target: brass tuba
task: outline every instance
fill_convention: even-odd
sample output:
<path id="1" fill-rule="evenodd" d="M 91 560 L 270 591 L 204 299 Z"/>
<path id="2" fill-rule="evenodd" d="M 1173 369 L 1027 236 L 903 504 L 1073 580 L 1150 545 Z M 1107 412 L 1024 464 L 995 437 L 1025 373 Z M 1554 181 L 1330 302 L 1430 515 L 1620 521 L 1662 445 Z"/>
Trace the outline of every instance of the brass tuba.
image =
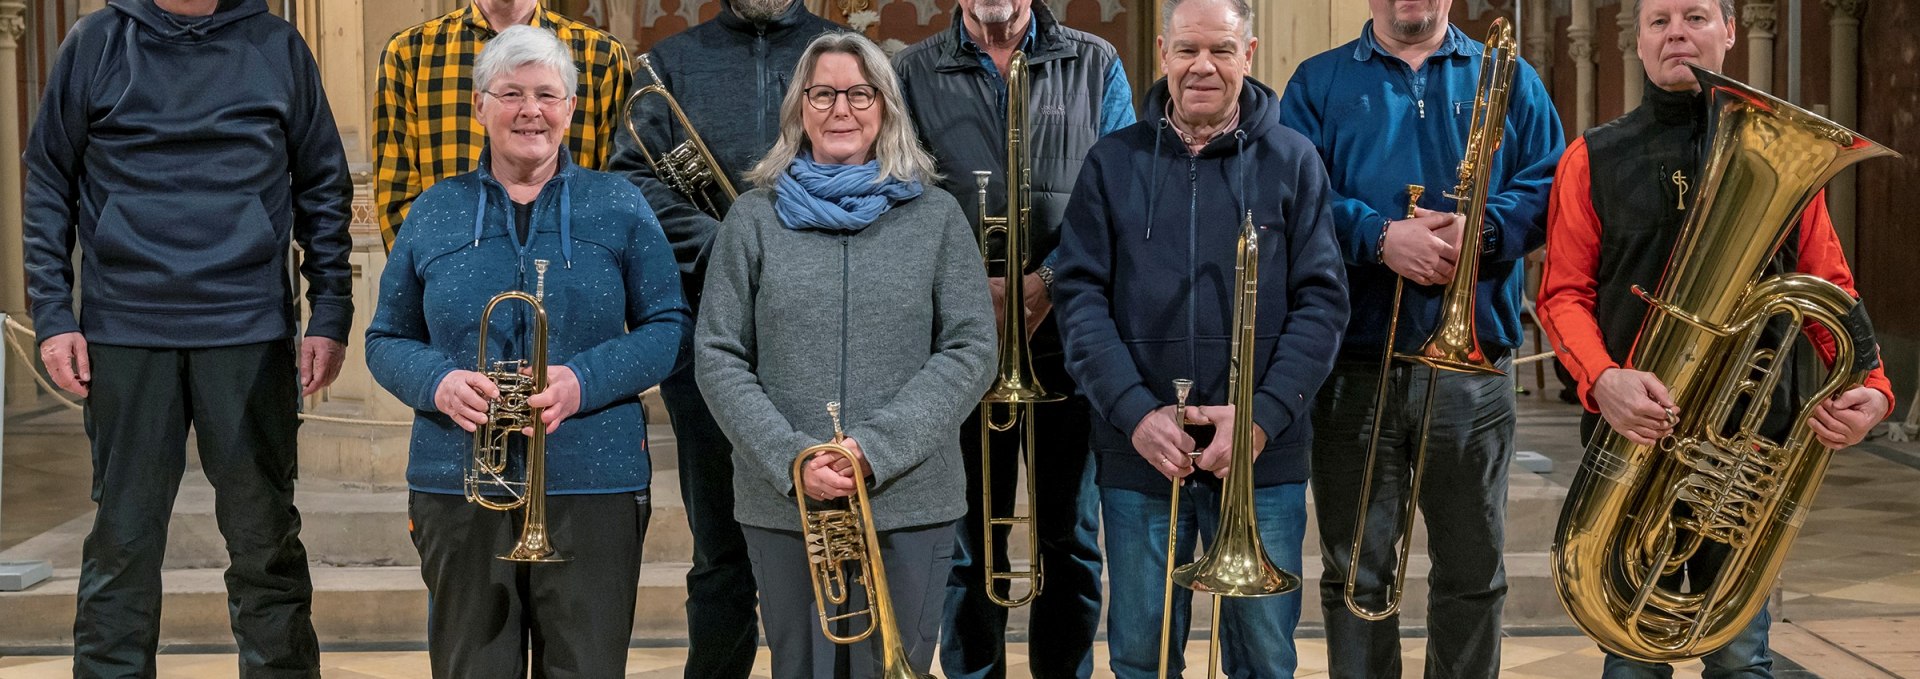
<path id="1" fill-rule="evenodd" d="M 1654 446 L 1638 446 L 1604 425 L 1593 435 L 1562 512 L 1553 549 L 1555 581 L 1563 604 L 1582 631 L 1612 653 L 1646 662 L 1671 662 L 1702 656 L 1727 644 L 1762 606 L 1810 506 L 1831 456 L 1804 424 L 1814 406 L 1834 393 L 1860 384 L 1871 361 L 1857 362 L 1858 352 L 1875 352 L 1870 336 L 1849 334 L 1845 320 L 1858 301 L 1834 284 L 1808 275 L 1790 274 L 1761 279 L 1768 262 L 1817 192 L 1841 168 L 1893 152 L 1839 125 L 1724 76 L 1694 66 L 1693 72 L 1710 99 L 1708 129 L 1712 139 L 1699 188 L 1655 294 L 1634 288 L 1653 308 L 1644 321 L 1626 365 L 1656 375 L 1669 389 L 1679 415 L 1671 435 Z M 1773 441 L 1759 431 L 1784 367 L 1790 364 L 1791 339 L 1777 351 L 1756 346 L 1775 317 L 1785 317 L 1795 329 L 1810 321 L 1832 330 L 1837 350 L 1834 369 L 1795 418 L 1785 440 Z M 1726 547 L 1727 556 L 1717 578 L 1678 590 L 1657 582 L 1711 542 Z M 1749 403 L 1743 417 L 1733 419 L 1737 400 Z"/>
<path id="2" fill-rule="evenodd" d="M 1039 539 L 1034 518 L 1034 480 L 1036 476 L 1034 404 L 1061 401 L 1065 396 L 1048 392 L 1034 374 L 1025 331 L 1024 273 L 1031 257 L 1031 173 L 1024 134 L 1028 123 L 1029 77 L 1024 52 L 1015 51 L 1007 67 L 1006 214 L 1000 217 L 987 216 L 991 171 L 975 171 L 982 257 L 991 259 L 990 235 L 997 233 L 1004 235 L 1005 278 L 1004 299 L 998 342 L 998 372 L 994 384 L 982 398 L 979 416 L 984 539 L 981 560 L 986 577 L 987 596 L 1000 606 L 1015 607 L 1031 602 L 1041 591 L 1043 579 Z M 991 433 L 1008 431 L 1021 428 L 1024 444 L 1016 452 L 1026 463 L 1028 515 L 994 516 Z M 1031 564 L 1026 570 L 1000 571 L 996 563 L 995 527 L 1025 527 Z M 997 585 L 1004 581 L 1011 585 L 1023 579 L 1031 582 L 1023 595 L 1001 595 Z M 1007 408 L 1006 419 L 996 419 L 997 405 Z"/>
<path id="3" fill-rule="evenodd" d="M 542 408 L 529 406 L 526 399 L 547 389 L 547 317 L 543 302 L 547 260 L 534 260 L 538 281 L 533 296 L 515 289 L 496 294 L 484 307 L 479 322 L 478 370 L 494 383 L 500 395 L 488 404 L 487 421 L 475 430 L 470 461 L 463 478 L 466 499 L 489 510 L 510 511 L 524 507 L 527 512 L 522 533 L 511 551 L 497 558 L 521 562 L 565 562 L 549 539 L 546 525 L 545 428 L 541 421 Z M 487 339 L 491 314 L 499 304 L 512 300 L 528 304 L 533 319 L 531 356 L 526 359 L 488 361 Z M 523 428 L 532 430 L 525 447 L 524 480 L 508 479 L 510 445 Z M 491 499 L 488 494 L 506 495 L 513 499 L 504 502 Z"/>
<path id="4" fill-rule="evenodd" d="M 1406 576 L 1406 567 L 1412 543 L 1413 517 L 1425 470 L 1427 440 L 1438 378 L 1441 371 L 1494 375 L 1504 374 L 1486 358 L 1478 343 L 1475 318 L 1480 251 L 1479 240 L 1483 225 L 1491 171 L 1503 137 L 1510 89 L 1517 58 L 1512 28 L 1504 18 L 1496 18 L 1491 26 L 1482 59 L 1466 150 L 1458 169 L 1458 184 L 1446 197 L 1456 200 L 1456 211 L 1466 217 L 1454 273 L 1441 295 L 1441 307 L 1433 333 L 1419 351 L 1409 354 L 1394 353 L 1405 280 L 1396 276 L 1389 328 L 1382 357 L 1373 418 L 1362 479 L 1344 590 L 1345 607 L 1358 618 L 1374 621 L 1384 620 L 1399 612 Z M 1381 431 L 1391 386 L 1391 368 L 1396 360 L 1430 367 L 1410 479 L 1400 506 L 1396 535 L 1397 560 L 1382 608 L 1370 609 L 1360 603 L 1356 587 L 1370 510 Z M 1408 218 L 1414 217 L 1414 207 L 1425 188 L 1409 184 Z"/>
<path id="5" fill-rule="evenodd" d="M 641 54 L 635 61 L 654 83 L 634 91 L 625 104 L 623 118 L 628 132 L 657 179 L 683 196 L 697 208 L 715 219 L 722 219 L 738 195 L 723 167 L 711 153 L 693 125 L 651 64 L 649 55 Z M 646 95 L 656 95 L 663 99 L 673 117 L 686 136 L 687 140 L 658 157 L 649 149 L 635 122 L 640 104 Z"/>
<path id="6" fill-rule="evenodd" d="M 868 638 L 877 630 L 881 637 L 884 679 L 933 679 L 913 671 L 899 636 L 880 547 L 865 483 L 856 481 L 854 494 L 839 508 L 817 510 L 810 508 L 803 471 L 807 461 L 818 454 L 842 457 L 858 475 L 859 459 L 840 443 L 844 441 L 838 401 L 826 404 L 836 432 L 831 441 L 806 448 L 795 457 L 791 469 L 795 496 L 799 509 L 817 613 L 824 637 L 837 644 L 852 644 Z M 848 570 L 852 579 L 864 583 L 866 608 L 836 615 L 827 608 L 847 603 L 852 593 Z M 864 616 L 870 619 L 866 627 L 854 634 L 835 634 L 832 623 Z"/>
<path id="7" fill-rule="evenodd" d="M 1175 479 L 1169 530 L 1168 571 L 1164 602 L 1159 676 L 1164 678 L 1168 672 L 1173 585 L 1215 595 L 1208 676 L 1216 676 L 1220 645 L 1220 597 L 1261 597 L 1288 593 L 1300 588 L 1300 578 L 1271 564 L 1260 538 L 1254 502 L 1254 433 L 1253 408 L 1258 376 L 1255 370 L 1256 320 L 1259 280 L 1259 237 L 1250 212 L 1245 213 L 1237 248 L 1232 324 L 1235 332 L 1231 341 L 1228 388 L 1234 412 L 1230 466 L 1223 487 L 1218 525 L 1210 548 L 1196 561 L 1173 569 L 1181 480 Z M 1177 418 L 1185 425 L 1184 409 L 1191 381 L 1175 380 Z"/>

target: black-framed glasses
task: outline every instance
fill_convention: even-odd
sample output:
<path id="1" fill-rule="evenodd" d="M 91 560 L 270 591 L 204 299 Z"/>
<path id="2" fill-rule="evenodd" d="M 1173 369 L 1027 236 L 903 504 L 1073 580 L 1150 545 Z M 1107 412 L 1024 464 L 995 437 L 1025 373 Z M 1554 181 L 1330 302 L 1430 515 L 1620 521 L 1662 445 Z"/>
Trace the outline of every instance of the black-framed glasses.
<path id="1" fill-rule="evenodd" d="M 535 102 L 544 109 L 557 106 L 568 99 L 566 96 L 543 92 L 530 95 L 519 91 L 497 92 L 483 90 L 483 92 L 505 105 L 518 109 L 522 109 Z"/>
<path id="2" fill-rule="evenodd" d="M 870 109 L 878 98 L 877 88 L 868 84 L 859 84 L 845 89 L 838 89 L 825 85 L 816 85 L 803 90 L 806 100 L 812 108 L 822 111 L 831 110 L 840 94 L 844 94 L 851 109 L 862 110 Z"/>

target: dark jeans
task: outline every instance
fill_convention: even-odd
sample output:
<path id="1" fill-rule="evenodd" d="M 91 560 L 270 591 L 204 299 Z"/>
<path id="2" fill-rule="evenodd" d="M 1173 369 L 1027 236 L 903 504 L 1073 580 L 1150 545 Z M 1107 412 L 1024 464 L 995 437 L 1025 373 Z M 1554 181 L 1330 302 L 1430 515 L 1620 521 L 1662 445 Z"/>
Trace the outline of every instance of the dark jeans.
<path id="1" fill-rule="evenodd" d="M 1117 679 L 1145 679 L 1157 676 L 1165 586 L 1170 494 L 1151 494 L 1116 488 L 1101 488 L 1111 586 L 1108 632 L 1112 672 Z M 1221 617 L 1221 670 L 1232 679 L 1287 679 L 1298 669 L 1294 634 L 1301 612 L 1302 592 L 1296 592 L 1257 598 L 1223 598 L 1215 610 Z M 1290 483 L 1255 489 L 1254 504 L 1262 545 L 1275 567 L 1300 575 L 1306 522 L 1305 483 Z M 1215 488 L 1189 483 L 1182 492 L 1176 565 L 1188 564 L 1210 545 L 1217 530 L 1221 495 Z M 1168 677 L 1183 677 L 1185 645 L 1191 625 L 1192 590 L 1175 586 Z"/>
<path id="2" fill-rule="evenodd" d="M 690 679 L 744 679 L 749 676 L 759 643 L 755 580 L 740 525 L 734 518 L 732 446 L 711 415 L 696 382 L 690 360 L 685 360 L 659 387 L 669 415 L 676 441 L 681 492 L 693 539 L 693 564 L 687 575 L 688 657 L 684 676 Z M 691 353 L 683 346 L 683 359 Z"/>
<path id="3" fill-rule="evenodd" d="M 624 677 L 632 630 L 643 542 L 651 509 L 649 491 L 586 495 L 550 495 L 547 500 L 547 529 L 563 563 L 517 563 L 496 558 L 509 552 L 523 530 L 525 511 L 490 511 L 457 495 L 412 492 L 409 497 L 410 534 L 421 558 L 421 573 L 429 593 L 428 652 L 435 679 L 523 679 L 530 675 L 538 679 Z"/>
<path id="4" fill-rule="evenodd" d="M 1508 586 L 1502 562 L 1508 473 L 1516 422 L 1511 360 L 1503 356 L 1495 364 L 1510 374 L 1497 376 L 1442 372 L 1436 385 L 1423 482 L 1417 509 L 1426 522 L 1430 559 L 1428 617 L 1426 677 L 1495 677 L 1499 671 L 1501 612 Z M 1378 387 L 1379 359 L 1338 361 L 1315 404 L 1315 441 L 1312 474 L 1324 568 L 1320 586 L 1328 636 L 1329 670 L 1334 677 L 1400 676 L 1401 666 L 1398 615 L 1372 623 L 1349 612 L 1343 600 L 1362 477 Z M 1360 571 L 1354 574 L 1358 602 L 1372 609 L 1383 608 L 1398 552 L 1394 540 L 1411 468 L 1430 368 L 1402 363 L 1394 367 L 1380 442 Z"/>
<path id="5" fill-rule="evenodd" d="M 293 504 L 296 464 L 298 379 L 291 340 L 207 349 L 155 349 L 89 344 L 92 380 L 84 423 L 92 444 L 95 523 L 84 544 L 75 628 L 74 676 L 80 678 L 154 677 L 162 595 L 161 570 L 172 508 L 185 467 L 185 441 L 190 424 L 195 432 L 203 468 L 215 491 L 215 515 L 232 563 L 225 572 L 231 624 L 238 649 L 239 676 L 249 679 L 319 676 L 317 642 L 310 618 L 312 588 L 305 550 L 299 539 L 300 517 Z"/>
<path id="6" fill-rule="evenodd" d="M 1098 543 L 1098 505 L 1094 482 L 1094 459 L 1087 446 L 1088 406 L 1082 398 L 1035 406 L 1035 457 L 1034 506 L 1029 508 L 1037 528 L 1043 572 L 1041 592 L 1030 605 L 1029 670 L 1037 679 L 1090 676 L 1093 668 L 1093 648 L 1101 605 L 1101 555 Z M 959 526 L 952 573 L 947 585 L 945 609 L 947 624 L 941 640 L 941 665 L 949 679 L 1000 678 L 1005 676 L 1005 630 L 1009 610 L 988 598 L 982 556 L 983 530 L 979 410 L 961 426 L 961 445 L 970 511 Z M 1018 430 L 993 433 L 995 516 L 1012 516 L 1021 461 L 1016 454 L 1025 437 Z M 998 569 L 1006 569 L 1009 532 L 1004 526 L 997 531 L 995 552 Z M 1029 539 L 1024 530 L 1010 536 L 1018 542 Z M 1003 596 L 1008 594 L 1004 580 L 999 587 Z"/>
<path id="7" fill-rule="evenodd" d="M 802 533 L 745 526 L 744 531 L 757 581 L 761 584 L 760 599 L 775 679 L 870 679 L 882 676 L 881 633 L 878 628 L 865 640 L 847 645 L 832 643 L 823 632 L 808 564 L 809 555 Z M 915 675 L 925 675 L 931 666 L 942 620 L 942 600 L 953 553 L 954 523 L 879 532 L 880 549 L 901 646 Z M 848 577 L 850 594 L 844 605 L 825 607 L 832 615 L 842 615 L 866 607 L 866 588 Z M 834 634 L 844 636 L 857 632 L 877 620 L 867 615 L 835 622 Z"/>

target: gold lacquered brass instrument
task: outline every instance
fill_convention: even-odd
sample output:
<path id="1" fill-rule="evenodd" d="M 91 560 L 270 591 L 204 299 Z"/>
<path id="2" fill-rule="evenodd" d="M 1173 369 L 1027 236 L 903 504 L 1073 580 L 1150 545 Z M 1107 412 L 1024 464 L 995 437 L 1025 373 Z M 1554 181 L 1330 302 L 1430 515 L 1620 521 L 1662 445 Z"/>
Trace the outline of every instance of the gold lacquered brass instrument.
<path id="1" fill-rule="evenodd" d="M 1439 372 L 1451 372 L 1500 375 L 1504 372 L 1487 360 L 1478 343 L 1475 320 L 1480 241 L 1492 167 L 1503 137 L 1510 87 L 1517 59 L 1512 29 L 1504 18 L 1496 18 L 1491 26 L 1482 60 L 1466 150 L 1458 169 L 1458 184 L 1447 196 L 1457 201 L 1456 212 L 1465 216 L 1454 273 L 1442 293 L 1435 331 L 1416 353 L 1401 354 L 1394 351 L 1406 278 L 1396 278 L 1389 327 L 1382 356 L 1376 399 L 1349 556 L 1343 599 L 1349 611 L 1363 619 L 1379 622 L 1399 612 L 1406 578 L 1406 567 L 1413 540 L 1413 518 L 1425 470 L 1427 442 Z M 1410 482 L 1402 498 L 1396 532 L 1397 559 L 1383 607 L 1370 610 L 1359 601 L 1356 589 L 1368 523 L 1381 431 L 1391 389 L 1392 368 L 1396 360 L 1429 366 L 1429 370 Z M 1425 188 L 1410 184 L 1407 218 L 1415 217 L 1414 208 Z"/>
<path id="2" fill-rule="evenodd" d="M 635 59 L 641 70 L 647 73 L 653 83 L 635 91 L 626 102 L 623 118 L 628 132 L 657 179 L 685 197 L 697 208 L 716 219 L 722 219 L 738 195 L 723 167 L 711 153 L 693 125 L 651 64 L 649 55 L 643 54 Z M 658 157 L 650 150 L 635 121 L 641 101 L 648 95 L 660 96 L 686 137 L 685 141 Z"/>
<path id="3" fill-rule="evenodd" d="M 982 257 L 991 259 L 990 235 L 1004 235 L 1005 278 L 1004 301 L 999 327 L 998 373 L 994 384 L 983 397 L 980 412 L 984 540 L 981 559 L 987 582 L 987 596 L 1000 606 L 1015 607 L 1029 603 L 1041 592 L 1043 577 L 1039 540 L 1034 520 L 1034 480 L 1036 476 L 1034 404 L 1061 401 L 1065 396 L 1050 393 L 1040 384 L 1033 369 L 1025 329 L 1024 274 L 1033 250 L 1030 243 L 1031 213 L 1030 169 L 1025 140 L 1030 85 L 1024 52 L 1014 51 L 1007 68 L 1006 215 L 999 217 L 988 217 L 989 171 L 975 171 Z M 991 433 L 1008 431 L 1020 427 L 1024 444 L 1016 452 L 1026 465 L 1027 514 L 1002 517 L 994 515 Z M 1025 527 L 1031 564 L 1026 570 L 1001 570 L 997 565 L 996 527 Z M 1006 581 L 1009 593 L 1020 580 L 1030 581 L 1024 595 L 1001 595 L 999 584 Z M 1005 420 L 996 417 L 1000 406 L 1007 409 Z"/>
<path id="4" fill-rule="evenodd" d="M 840 456 L 859 476 L 860 460 L 842 444 L 846 437 L 842 432 L 838 401 L 826 404 L 835 429 L 833 440 L 804 449 L 795 457 L 791 470 L 802 525 L 817 613 L 824 637 L 837 644 L 852 644 L 868 638 L 877 630 L 881 637 L 884 679 L 931 679 L 930 675 L 920 675 L 913 671 L 900 640 L 877 533 L 864 481 L 855 480 L 855 494 L 834 509 L 810 509 L 803 466 L 815 455 Z M 865 608 L 835 615 L 827 606 L 837 607 L 848 602 L 852 593 L 848 570 L 852 570 L 851 578 L 864 584 Z M 835 634 L 833 623 L 863 616 L 870 618 L 867 626 L 852 634 Z"/>
<path id="5" fill-rule="evenodd" d="M 1210 548 L 1196 561 L 1169 571 L 1167 601 L 1173 584 L 1198 592 L 1216 596 L 1208 676 L 1216 674 L 1219 654 L 1220 597 L 1261 597 L 1287 593 L 1300 588 L 1300 578 L 1273 565 L 1260 540 L 1254 501 L 1255 426 L 1253 411 L 1258 375 L 1255 371 L 1256 319 L 1259 281 L 1259 244 L 1251 211 L 1242 221 L 1235 267 L 1235 299 L 1232 320 L 1235 333 L 1231 341 L 1228 388 L 1234 413 L 1229 470 L 1223 484 L 1218 526 Z M 1160 677 L 1166 677 L 1169 659 L 1166 652 L 1171 632 L 1171 607 L 1163 617 Z M 1192 383 L 1179 379 L 1176 383 L 1178 416 L 1184 426 L 1185 397 Z M 1173 526 L 1178 524 L 1177 506 L 1180 482 L 1175 480 Z M 1173 539 L 1178 531 L 1169 527 L 1169 567 L 1173 562 Z"/>
<path id="6" fill-rule="evenodd" d="M 1562 602 L 1577 625 L 1604 648 L 1625 657 L 1654 663 L 1697 658 L 1728 644 L 1764 603 L 1813 500 L 1831 455 L 1805 424 L 1813 409 L 1831 395 L 1861 384 L 1866 372 L 1856 352 L 1874 352 L 1870 338 L 1850 336 L 1844 321 L 1858 301 L 1835 284 L 1803 273 L 1762 278 L 1767 264 L 1818 190 L 1838 171 L 1861 160 L 1895 153 L 1839 125 L 1724 76 L 1694 66 L 1693 73 L 1710 100 L 1708 128 L 1712 141 L 1695 198 L 1655 294 L 1634 288 L 1651 306 L 1626 365 L 1658 376 L 1678 408 L 1672 433 L 1654 446 L 1637 445 L 1603 424 L 1590 440 L 1560 520 L 1553 551 L 1555 580 Z M 1776 350 L 1756 347 L 1775 317 L 1785 317 L 1796 330 L 1809 321 L 1831 329 L 1837 347 L 1833 369 L 1800 410 L 1784 440 L 1774 441 L 1760 432 L 1775 387 L 1791 360 L 1792 337 Z M 1716 579 L 1692 582 L 1685 591 L 1660 586 L 1659 577 L 1676 572 L 1689 557 L 1717 542 L 1728 551 Z M 1735 421 L 1736 402 L 1747 401 L 1745 414 Z"/>
<path id="7" fill-rule="evenodd" d="M 533 296 L 515 289 L 499 293 L 486 304 L 479 320 L 479 364 L 477 370 L 493 381 L 500 395 L 489 403 L 486 422 L 475 430 L 472 454 L 463 480 L 467 500 L 493 511 L 510 511 L 524 507 L 527 512 L 522 532 L 513 549 L 499 559 L 522 562 L 565 562 L 551 542 L 546 528 L 545 427 L 541 420 L 542 408 L 530 406 L 526 399 L 547 389 L 547 315 L 543 305 L 545 272 L 549 264 L 548 260 L 534 260 L 538 281 Z M 498 305 L 511 300 L 528 304 L 533 319 L 531 356 L 526 359 L 489 361 L 487 340 L 491 314 Z M 524 480 L 508 479 L 509 447 L 523 429 L 531 429 L 525 438 Z M 505 502 L 493 500 L 489 495 L 503 495 L 513 498 Z"/>

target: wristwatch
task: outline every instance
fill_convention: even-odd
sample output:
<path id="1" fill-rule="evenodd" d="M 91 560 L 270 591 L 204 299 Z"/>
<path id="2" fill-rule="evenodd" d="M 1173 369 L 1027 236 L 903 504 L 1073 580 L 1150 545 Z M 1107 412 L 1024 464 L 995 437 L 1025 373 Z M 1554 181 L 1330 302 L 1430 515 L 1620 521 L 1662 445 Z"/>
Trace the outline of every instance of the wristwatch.
<path id="1" fill-rule="evenodd" d="M 1054 285 L 1054 271 L 1050 266 L 1042 265 L 1035 271 L 1035 275 L 1041 280 L 1050 296 Z"/>

